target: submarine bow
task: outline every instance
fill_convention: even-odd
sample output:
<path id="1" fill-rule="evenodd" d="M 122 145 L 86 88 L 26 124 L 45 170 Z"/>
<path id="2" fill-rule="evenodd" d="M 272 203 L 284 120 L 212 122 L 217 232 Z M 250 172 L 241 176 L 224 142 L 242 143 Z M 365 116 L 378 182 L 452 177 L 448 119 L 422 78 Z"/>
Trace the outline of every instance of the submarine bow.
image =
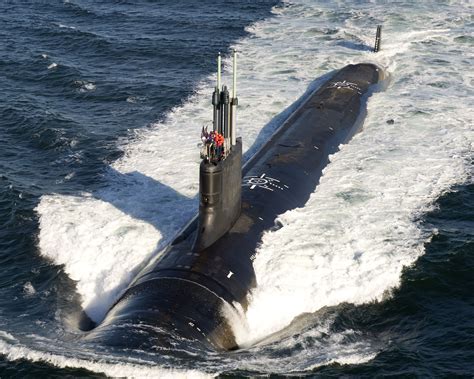
<path id="1" fill-rule="evenodd" d="M 383 79 L 383 71 L 374 64 L 357 64 L 347 66 L 333 74 L 299 106 L 255 155 L 241 168 L 242 142 L 235 134 L 237 100 L 234 75 L 234 89 L 232 93 L 220 85 L 220 75 L 213 95 L 214 117 L 213 130 L 209 133 L 203 129 L 203 148 L 200 169 L 200 198 L 199 215 L 180 232 L 175 240 L 144 269 L 110 310 L 101 324 L 87 334 L 86 340 L 141 349 L 174 345 L 176 340 L 195 341 L 210 349 L 229 350 L 238 347 L 226 314 L 238 308 L 247 309 L 247 294 L 257 285 L 252 262 L 264 232 L 276 228 L 275 219 L 285 211 L 304 206 L 319 181 L 323 169 L 329 162 L 329 155 L 337 151 L 339 145 L 347 142 L 361 127 L 366 111 L 366 101 L 376 84 Z"/>

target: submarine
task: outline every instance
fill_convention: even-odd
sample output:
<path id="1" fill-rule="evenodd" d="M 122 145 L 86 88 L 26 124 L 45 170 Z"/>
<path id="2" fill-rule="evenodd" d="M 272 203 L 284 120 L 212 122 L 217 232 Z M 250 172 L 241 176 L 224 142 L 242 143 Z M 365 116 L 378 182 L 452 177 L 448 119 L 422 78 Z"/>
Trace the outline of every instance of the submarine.
<path id="1" fill-rule="evenodd" d="M 176 238 L 145 267 L 111 308 L 102 322 L 86 334 L 84 339 L 91 342 L 140 350 L 175 347 L 181 343 L 195 343 L 209 350 L 225 351 L 239 349 L 228 315 L 246 310 L 248 294 L 257 285 L 253 262 L 264 232 L 280 227 L 275 221 L 279 215 L 294 208 L 303 207 L 318 184 L 324 167 L 329 163 L 329 156 L 338 151 L 340 145 L 348 142 L 361 128 L 366 112 L 367 99 L 384 79 L 383 69 L 372 63 L 352 64 L 334 72 L 296 109 L 247 163 L 242 166 L 242 139 L 236 136 L 237 110 L 238 106 L 236 73 L 237 57 L 233 51 L 233 91 L 221 85 L 221 56 L 218 56 L 217 83 L 212 95 L 213 116 L 212 131 L 201 130 L 201 162 L 199 168 L 199 214 L 178 233 Z M 375 49 L 381 46 L 379 37 Z"/>

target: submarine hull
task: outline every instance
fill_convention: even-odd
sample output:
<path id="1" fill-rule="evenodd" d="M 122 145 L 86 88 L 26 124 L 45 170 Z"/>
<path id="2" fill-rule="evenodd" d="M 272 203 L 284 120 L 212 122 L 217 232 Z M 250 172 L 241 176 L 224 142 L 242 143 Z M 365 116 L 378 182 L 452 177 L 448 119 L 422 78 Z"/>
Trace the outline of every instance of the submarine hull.
<path id="1" fill-rule="evenodd" d="M 304 206 L 319 181 L 324 167 L 328 164 L 329 155 L 336 152 L 340 144 L 346 143 L 360 128 L 366 112 L 366 100 L 376 84 L 383 79 L 383 70 L 372 64 L 358 64 L 347 66 L 331 75 L 282 125 L 262 148 L 242 169 L 241 208 L 240 216 L 233 220 L 229 230 L 215 241 L 207 239 L 207 243 L 199 243 L 199 235 L 203 230 L 197 217 L 182 231 L 171 245 L 143 270 L 109 312 L 104 321 L 86 336 L 86 340 L 143 349 L 159 346 L 176 346 L 177 341 L 194 341 L 210 349 L 228 350 L 238 348 L 227 315 L 239 308 L 245 310 L 247 306 L 247 294 L 257 285 L 252 262 L 264 232 L 276 228 L 275 219 L 285 211 Z M 219 220 L 218 213 L 214 222 L 229 223 L 228 219 Z M 229 217 L 224 211 L 223 217 Z"/>

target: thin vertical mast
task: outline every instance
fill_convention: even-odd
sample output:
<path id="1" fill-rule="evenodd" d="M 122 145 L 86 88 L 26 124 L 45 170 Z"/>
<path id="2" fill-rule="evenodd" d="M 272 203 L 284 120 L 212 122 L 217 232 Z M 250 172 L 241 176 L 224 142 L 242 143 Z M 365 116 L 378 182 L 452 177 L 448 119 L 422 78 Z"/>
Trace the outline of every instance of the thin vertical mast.
<path id="1" fill-rule="evenodd" d="M 217 86 L 220 92 L 221 88 L 221 54 L 219 51 L 217 61 L 217 70 L 218 68 L 217 75 Z"/>
<path id="2" fill-rule="evenodd" d="M 217 60 L 218 68 L 217 81 L 215 89 L 212 96 L 213 114 L 213 129 L 216 133 L 219 129 L 219 118 L 220 96 L 220 80 L 221 82 L 220 73 L 220 69 L 221 65 L 220 60 L 220 52 Z"/>
<path id="3" fill-rule="evenodd" d="M 231 146 L 235 146 L 236 142 L 236 112 L 238 102 L 237 97 L 237 53 L 235 49 L 233 51 L 233 86 L 232 90 L 231 109 L 231 127 L 230 134 L 231 142 Z"/>

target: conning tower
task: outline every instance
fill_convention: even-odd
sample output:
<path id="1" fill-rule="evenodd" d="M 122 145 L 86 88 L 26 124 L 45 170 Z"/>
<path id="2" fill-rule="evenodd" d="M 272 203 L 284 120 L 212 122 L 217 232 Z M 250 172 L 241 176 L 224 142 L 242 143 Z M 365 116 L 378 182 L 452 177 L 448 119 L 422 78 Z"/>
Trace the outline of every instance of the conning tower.
<path id="1" fill-rule="evenodd" d="M 201 136 L 202 142 L 200 173 L 200 197 L 198 223 L 198 231 L 194 245 L 193 250 L 198 252 L 210 246 L 227 232 L 234 224 L 240 215 L 241 210 L 242 150 L 242 138 L 236 138 L 236 114 L 238 101 L 237 94 L 237 52 L 233 50 L 233 84 L 232 91 L 230 95 L 227 86 L 221 86 L 221 57 L 220 52 L 217 59 L 217 83 L 212 96 L 213 112 L 213 129 L 209 133 L 207 128 L 203 128 Z"/>

